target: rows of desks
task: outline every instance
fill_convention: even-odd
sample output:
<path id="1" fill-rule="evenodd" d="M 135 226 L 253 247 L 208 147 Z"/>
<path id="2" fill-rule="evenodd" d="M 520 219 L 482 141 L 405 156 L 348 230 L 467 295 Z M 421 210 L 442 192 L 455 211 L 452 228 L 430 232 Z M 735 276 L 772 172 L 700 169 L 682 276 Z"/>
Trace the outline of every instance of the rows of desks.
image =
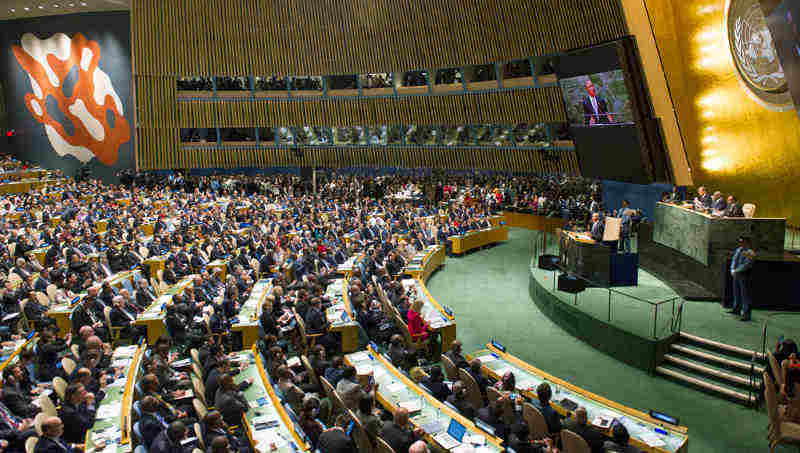
<path id="1" fill-rule="evenodd" d="M 451 344 L 456 338 L 456 323 L 453 314 L 440 305 L 430 293 L 424 283 L 419 279 L 405 279 L 401 282 L 406 292 L 410 291 L 414 298 L 423 300 L 423 305 L 421 315 L 432 331 L 439 332 L 441 336 L 442 352 L 446 351 L 450 348 Z"/>
<path id="2" fill-rule="evenodd" d="M 120 453 L 132 451 L 131 438 L 131 429 L 132 425 L 131 414 L 134 389 L 146 345 L 132 345 L 115 348 L 112 355 L 112 366 L 121 368 L 125 370 L 119 378 L 105 387 L 105 395 L 102 401 L 98 402 L 95 423 L 86 433 L 85 453 Z"/>
<path id="3" fill-rule="evenodd" d="M 166 326 L 165 321 L 166 315 L 164 306 L 172 300 L 172 296 L 182 293 L 187 287 L 191 286 L 196 275 L 192 274 L 185 277 L 177 283 L 173 285 L 163 294 L 154 300 L 154 301 L 146 310 L 139 314 L 133 324 L 139 326 L 144 326 L 147 331 L 147 340 L 148 344 L 153 345 L 159 337 L 166 334 Z"/>
<path id="4" fill-rule="evenodd" d="M 452 253 L 459 255 L 484 246 L 508 240 L 508 228 L 501 226 L 466 232 L 462 235 L 452 236 L 448 238 L 452 244 Z"/>
<path id="5" fill-rule="evenodd" d="M 65 303 L 51 305 L 45 315 L 54 319 L 59 329 L 59 336 L 63 337 L 68 333 L 72 331 L 72 326 L 71 317 L 75 307 L 80 303 L 86 295 L 86 292 L 79 294 L 78 299 Z M 135 282 L 142 277 L 141 271 L 137 269 L 117 273 L 105 279 L 104 282 L 109 282 L 110 285 L 118 290 L 125 288 L 129 291 L 132 297 L 135 286 Z"/>
<path id="6" fill-rule="evenodd" d="M 246 302 L 241 306 L 238 317 L 231 327 L 232 331 L 237 332 L 241 332 L 243 348 L 248 349 L 257 342 L 259 333 L 259 321 L 263 304 L 266 298 L 272 291 L 273 286 L 272 279 L 261 279 L 255 283 L 250 293 Z"/>
<path id="7" fill-rule="evenodd" d="M 444 246 L 440 245 L 432 245 L 418 253 L 411 259 L 406 268 L 405 273 L 410 275 L 414 278 L 420 279 L 426 281 L 434 271 L 444 264 L 446 257 L 446 251 Z"/>
<path id="8" fill-rule="evenodd" d="M 351 303 L 349 299 L 349 292 L 346 287 L 348 282 L 344 279 L 338 279 L 331 282 L 326 289 L 326 294 L 333 305 L 326 310 L 326 317 L 330 325 L 329 331 L 341 334 L 341 350 L 343 353 L 352 352 L 358 349 L 358 334 L 359 326 L 355 319 Z"/>
<path id="9" fill-rule="evenodd" d="M 432 444 L 436 444 L 434 436 L 437 432 L 446 431 L 452 419 L 464 426 L 469 437 L 465 434 L 463 443 L 474 446 L 473 451 L 477 453 L 500 452 L 504 451 L 501 439 L 492 436 L 481 430 L 472 422 L 438 400 L 416 384 L 370 346 L 366 350 L 348 354 L 345 358 L 346 363 L 355 367 L 360 380 L 366 380 L 371 376 L 378 385 L 375 395 L 382 407 L 393 414 L 401 406 L 409 410 L 410 420 L 414 427 L 424 427 L 427 441 Z"/>
<path id="10" fill-rule="evenodd" d="M 688 451 L 687 428 L 668 424 L 652 418 L 647 414 L 621 405 L 594 394 L 546 373 L 488 343 L 485 349 L 478 350 L 466 356 L 470 360 L 477 358 L 481 361 L 483 375 L 499 380 L 508 371 L 513 372 L 516 382 L 516 390 L 529 399 L 537 399 L 536 387 L 543 382 L 548 382 L 553 392 L 551 406 L 564 417 L 574 411 L 567 408 L 572 403 L 586 408 L 589 422 L 616 419 L 627 428 L 630 435 L 630 443 L 646 453 L 684 453 Z M 594 426 L 606 435 L 611 436 L 610 427 L 602 428 Z"/>
<path id="11" fill-rule="evenodd" d="M 280 401 L 270 381 L 259 353 L 255 346 L 251 349 L 240 352 L 235 359 L 241 363 L 250 363 L 233 379 L 238 384 L 249 378 L 253 378 L 253 384 L 246 388 L 243 393 L 246 399 L 252 404 L 243 417 L 243 425 L 252 446 L 261 452 L 293 453 L 297 451 L 308 451 L 310 447 L 301 431 L 292 420 Z"/>

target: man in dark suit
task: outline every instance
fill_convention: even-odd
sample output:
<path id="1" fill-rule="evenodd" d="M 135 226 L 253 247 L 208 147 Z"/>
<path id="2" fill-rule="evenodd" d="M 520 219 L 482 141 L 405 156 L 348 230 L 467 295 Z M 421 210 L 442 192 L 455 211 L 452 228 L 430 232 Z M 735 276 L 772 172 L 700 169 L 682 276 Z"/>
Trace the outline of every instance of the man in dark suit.
<path id="1" fill-rule="evenodd" d="M 614 123 L 614 119 L 613 114 L 609 113 L 607 103 L 605 99 L 597 95 L 593 82 L 588 78 L 584 85 L 587 95 L 583 100 L 583 105 L 585 125 L 590 126 L 601 124 L 607 124 Z"/>
<path id="2" fill-rule="evenodd" d="M 466 359 L 462 354 L 462 343 L 458 340 L 454 340 L 451 345 L 451 347 L 446 353 L 445 351 L 445 356 L 452 361 L 454 365 L 458 368 L 469 369 L 469 364 Z"/>
<path id="3" fill-rule="evenodd" d="M 417 440 L 422 438 L 423 432 L 421 428 L 417 428 L 413 430 L 409 424 L 409 414 L 407 409 L 400 408 L 395 411 L 394 417 L 394 421 L 385 423 L 380 432 L 380 436 L 392 447 L 395 452 L 407 452 L 412 444 Z"/>
<path id="4" fill-rule="evenodd" d="M 42 435 L 36 445 L 33 453 L 72 453 L 76 451 L 73 444 L 61 439 L 64 429 L 64 425 L 59 417 L 49 417 L 42 422 Z"/>
<path id="5" fill-rule="evenodd" d="M 600 218 L 599 213 L 593 213 L 590 228 L 590 232 L 592 239 L 599 242 L 603 240 L 604 228 L 604 224 Z"/>
<path id="6" fill-rule="evenodd" d="M 149 452 L 154 453 L 189 453 L 189 448 L 182 445 L 181 441 L 186 437 L 188 430 L 183 422 L 179 421 L 174 421 L 169 425 L 168 429 L 163 431 L 154 439 L 150 448 L 149 447 Z"/>
<path id="7" fill-rule="evenodd" d="M 548 426 L 548 429 L 551 434 L 558 434 L 562 428 L 560 416 L 550 405 L 550 400 L 552 396 L 552 391 L 549 384 L 545 382 L 541 384 L 537 387 L 537 400 L 532 401 L 534 406 L 542 413 Z"/>
<path id="8" fill-rule="evenodd" d="M 471 403 L 467 397 L 467 391 L 463 381 L 457 381 L 453 384 L 452 393 L 447 399 L 447 402 L 456 408 L 460 414 L 469 419 L 473 419 L 475 415 L 475 410 Z"/>
<path id="9" fill-rule="evenodd" d="M 733 195 L 729 195 L 727 202 L 727 206 L 723 214 L 726 217 L 744 217 L 744 214 L 742 208 L 737 199 Z"/>
<path id="10" fill-rule="evenodd" d="M 3 387 L 1 391 L 1 397 L 2 401 L 15 416 L 23 418 L 33 418 L 40 410 L 31 403 L 31 398 L 27 395 L 21 393 L 17 386 L 22 377 L 22 371 L 17 364 L 7 367 L 3 372 Z"/>
<path id="11" fill-rule="evenodd" d="M 96 413 L 95 400 L 94 395 L 86 391 L 84 385 L 79 383 L 73 383 L 67 386 L 61 408 L 59 412 L 59 417 L 64 421 L 63 428 L 63 438 L 67 441 L 75 443 L 80 443 L 84 441 L 86 435 L 86 431 L 94 425 Z"/>
<path id="12" fill-rule="evenodd" d="M 575 417 L 563 426 L 563 428 L 576 434 L 585 440 L 589 446 L 592 453 L 604 453 L 603 444 L 605 440 L 603 435 L 587 424 L 588 418 L 586 409 L 583 407 L 578 407 L 575 411 Z"/>
<path id="13" fill-rule="evenodd" d="M 336 421 L 336 425 L 326 430 L 320 434 L 318 445 L 318 450 L 322 453 L 350 453 L 356 451 L 355 445 L 352 439 L 346 432 L 350 422 L 349 418 L 345 415 L 340 415 Z"/>
<path id="14" fill-rule="evenodd" d="M 724 212 L 727 206 L 727 204 L 725 200 L 722 196 L 721 192 L 715 191 L 711 198 L 711 206 L 712 212 Z"/>
<path id="15" fill-rule="evenodd" d="M 142 415 L 139 421 L 140 430 L 143 444 L 146 448 L 150 448 L 157 435 L 168 428 L 168 422 L 158 412 L 158 402 L 151 396 L 146 396 L 141 401 L 140 406 Z"/>
<path id="16" fill-rule="evenodd" d="M 695 206 L 702 208 L 707 209 L 711 207 L 711 196 L 706 190 L 705 186 L 700 186 L 698 189 L 698 194 L 696 198 L 695 196 L 694 202 Z"/>

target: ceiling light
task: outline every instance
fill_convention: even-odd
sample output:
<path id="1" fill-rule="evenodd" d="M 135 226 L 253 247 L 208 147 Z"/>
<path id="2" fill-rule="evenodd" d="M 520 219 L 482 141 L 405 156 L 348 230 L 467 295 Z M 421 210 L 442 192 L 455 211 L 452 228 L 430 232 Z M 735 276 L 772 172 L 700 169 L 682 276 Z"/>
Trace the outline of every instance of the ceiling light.
<path id="1" fill-rule="evenodd" d="M 44 9 L 44 6 L 40 5 L 37 7 L 40 9 Z"/>
<path id="2" fill-rule="evenodd" d="M 24 7 L 25 12 L 26 11 L 30 11 L 30 8 L 28 7 Z"/>
<path id="3" fill-rule="evenodd" d="M 87 3 L 85 2 L 81 2 L 82 7 L 83 6 L 87 6 Z"/>
<path id="4" fill-rule="evenodd" d="M 15 11 L 14 7 L 13 9 L 12 7 L 10 10 L 11 13 L 14 13 Z"/>
<path id="5" fill-rule="evenodd" d="M 60 6 L 57 4 L 53 4 L 53 6 L 54 8 L 58 8 Z"/>

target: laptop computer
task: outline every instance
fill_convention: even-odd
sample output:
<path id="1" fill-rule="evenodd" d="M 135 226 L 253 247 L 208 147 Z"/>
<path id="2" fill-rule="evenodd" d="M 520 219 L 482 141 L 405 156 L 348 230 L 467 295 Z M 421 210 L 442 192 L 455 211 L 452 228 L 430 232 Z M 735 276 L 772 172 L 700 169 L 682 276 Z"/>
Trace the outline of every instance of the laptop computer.
<path id="1" fill-rule="evenodd" d="M 439 433 L 434 436 L 434 440 L 445 450 L 450 450 L 460 445 L 467 428 L 454 419 L 451 419 L 450 423 L 446 432 Z"/>

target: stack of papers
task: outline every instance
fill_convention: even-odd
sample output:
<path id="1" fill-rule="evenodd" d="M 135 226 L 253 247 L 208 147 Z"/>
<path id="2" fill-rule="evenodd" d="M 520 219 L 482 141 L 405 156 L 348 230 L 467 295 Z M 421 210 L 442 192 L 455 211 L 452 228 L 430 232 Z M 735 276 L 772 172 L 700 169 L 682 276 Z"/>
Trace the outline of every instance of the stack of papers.
<path id="1" fill-rule="evenodd" d="M 99 419 L 105 419 L 110 418 L 121 415 L 121 400 L 115 403 L 102 405 L 98 408 L 96 418 Z"/>

